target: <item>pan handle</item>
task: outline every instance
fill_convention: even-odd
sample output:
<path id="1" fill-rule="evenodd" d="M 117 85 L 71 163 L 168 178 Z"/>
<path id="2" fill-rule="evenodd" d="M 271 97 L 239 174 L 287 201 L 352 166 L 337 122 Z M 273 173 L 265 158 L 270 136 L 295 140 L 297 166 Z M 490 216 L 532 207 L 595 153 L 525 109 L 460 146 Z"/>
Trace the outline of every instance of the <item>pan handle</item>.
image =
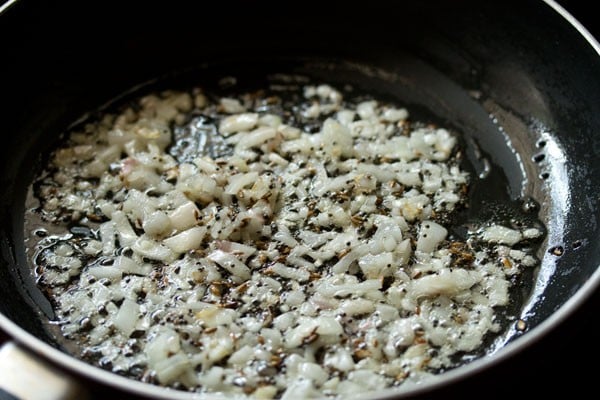
<path id="1" fill-rule="evenodd" d="M 90 398 L 87 390 L 70 376 L 38 357 L 15 342 L 9 341 L 2 345 L 0 349 L 0 400 L 84 400 Z"/>

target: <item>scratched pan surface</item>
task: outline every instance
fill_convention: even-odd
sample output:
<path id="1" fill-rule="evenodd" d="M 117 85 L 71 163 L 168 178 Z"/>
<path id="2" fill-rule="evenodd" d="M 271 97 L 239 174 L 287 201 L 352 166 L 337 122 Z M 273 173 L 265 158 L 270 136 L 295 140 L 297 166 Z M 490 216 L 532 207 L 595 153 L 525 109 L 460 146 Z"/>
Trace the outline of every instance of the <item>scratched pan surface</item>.
<path id="1" fill-rule="evenodd" d="M 237 76 L 240 87 L 259 87 L 269 75 L 278 73 L 299 74 L 336 85 L 350 84 L 358 90 L 389 98 L 415 111 L 416 115 L 460 131 L 473 181 L 470 191 L 471 209 L 455 221 L 457 235 L 469 221 L 519 213 L 524 204 L 535 204 L 528 213 L 546 225 L 546 237 L 539 250 L 540 268 L 529 275 L 508 310 L 526 322 L 525 332 L 515 329 L 514 321 L 506 321 L 506 332 L 478 355 L 486 355 L 425 385 L 379 394 L 384 397 L 409 395 L 449 385 L 509 359 L 558 326 L 597 289 L 600 278 L 599 202 L 600 166 L 600 59 L 596 47 L 550 5 L 542 1 L 459 2 L 429 1 L 400 4 L 372 1 L 359 7 L 337 2 L 323 4 L 304 2 L 289 9 L 255 2 L 230 2 L 205 7 L 182 2 L 140 7 L 109 2 L 45 4 L 33 1 L 19 1 L 0 17 L 0 37 L 5 38 L 0 78 L 3 144 L 0 148 L 1 210 L 0 325 L 13 337 L 54 362 L 94 381 L 144 396 L 171 398 L 190 396 L 132 381 L 87 365 L 68 355 L 47 329 L 52 313 L 48 303 L 32 282 L 23 246 L 23 213 L 26 190 L 44 153 L 71 124 L 137 86 L 137 93 L 161 87 L 210 86 L 223 77 Z M 493 173 L 485 174 L 488 163 Z"/>

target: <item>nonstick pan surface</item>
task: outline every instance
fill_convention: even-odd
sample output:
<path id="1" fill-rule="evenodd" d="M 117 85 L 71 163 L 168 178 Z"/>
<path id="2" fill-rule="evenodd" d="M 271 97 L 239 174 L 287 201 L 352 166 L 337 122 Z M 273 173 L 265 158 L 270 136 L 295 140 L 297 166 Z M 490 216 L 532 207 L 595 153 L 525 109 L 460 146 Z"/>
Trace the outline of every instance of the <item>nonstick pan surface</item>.
<path id="1" fill-rule="evenodd" d="M 49 346 L 58 346 L 46 328 L 47 315 L 52 315 L 47 302 L 31 282 L 23 246 L 23 216 L 25 192 L 43 153 L 69 125 L 134 86 L 164 76 L 160 84 L 179 85 L 208 82 L 221 76 L 236 75 L 252 80 L 264 72 L 300 72 L 333 84 L 348 81 L 359 87 L 391 97 L 433 119 L 462 131 L 469 158 L 476 173 L 484 168 L 474 149 L 481 149 L 499 174 L 476 181 L 472 188 L 472 203 L 519 204 L 532 196 L 539 204 L 538 216 L 546 224 L 547 234 L 539 254 L 542 266 L 534 284 L 523 296 L 521 315 L 528 325 L 524 334 L 511 329 L 507 347 L 442 377 L 440 384 L 456 380 L 517 353 L 558 324 L 598 286 L 599 275 L 598 204 L 600 133 L 600 62 L 596 48 L 549 5 L 540 1 L 511 2 L 433 1 L 398 4 L 371 1 L 360 8 L 336 2 L 318 5 L 308 2 L 286 11 L 264 3 L 242 2 L 205 8 L 184 3 L 145 7 L 104 2 L 85 6 L 63 2 L 51 5 L 23 0 L 2 16 L 1 36 L 8 39 L 2 71 L 3 136 L 5 143 L 0 150 L 2 181 L 2 263 L 0 279 L 2 323 L 12 336 L 56 362 L 93 379 L 139 393 L 162 396 L 158 388 L 135 383 L 81 363 Z M 583 340 L 577 351 L 585 351 Z"/>

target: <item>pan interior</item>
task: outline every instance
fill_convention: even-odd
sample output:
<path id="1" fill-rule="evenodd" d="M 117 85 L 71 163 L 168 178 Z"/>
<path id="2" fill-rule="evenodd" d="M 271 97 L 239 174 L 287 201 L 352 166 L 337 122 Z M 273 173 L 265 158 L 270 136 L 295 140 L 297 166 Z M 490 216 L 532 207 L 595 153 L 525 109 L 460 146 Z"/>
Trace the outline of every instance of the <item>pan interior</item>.
<path id="1" fill-rule="evenodd" d="M 83 125 L 105 112 L 109 112 L 144 94 L 170 89 L 188 89 L 192 87 L 201 87 L 210 92 L 222 95 L 258 90 L 272 84 L 281 84 L 292 81 L 330 84 L 337 87 L 351 87 L 352 95 L 369 96 L 404 106 L 411 112 L 411 119 L 450 128 L 459 135 L 460 146 L 465 152 L 462 168 L 470 173 L 468 201 L 469 207 L 454 213 L 450 232 L 452 237 L 464 240 L 471 227 L 492 222 L 514 227 L 516 223 L 543 225 L 538 219 L 540 208 L 529 189 L 527 172 L 520 154 L 509 135 L 495 117 L 487 112 L 481 103 L 481 94 L 463 90 L 434 69 L 406 54 L 399 58 L 402 64 L 396 73 L 363 64 L 322 59 L 308 59 L 300 60 L 274 59 L 257 62 L 240 69 L 237 62 L 216 63 L 158 78 L 123 93 L 74 122 L 65 132 Z M 521 335 L 524 329 L 515 329 L 516 321 L 527 321 L 520 313 L 531 302 L 530 295 L 534 286 L 534 270 L 526 269 L 512 290 L 510 304 L 500 309 L 498 319 L 503 326 L 503 334 L 498 337 L 489 334 L 484 347 L 463 357 L 464 362 L 496 351 L 504 344 Z M 18 270 L 29 296 L 42 314 L 42 325 L 56 346 L 70 353 L 79 353 L 77 345 L 62 338 L 50 305 L 33 281 L 31 275 L 31 253 L 19 243 L 14 243 L 20 259 Z M 28 220 L 25 224 L 25 243 L 34 241 L 34 233 L 40 221 Z M 38 170 L 46 163 L 46 155 L 35 161 Z M 37 207 L 29 192 L 27 208 Z M 48 148 L 39 148 L 40 154 L 47 154 L 52 145 L 51 140 Z M 60 140 L 60 134 L 54 141 Z"/>

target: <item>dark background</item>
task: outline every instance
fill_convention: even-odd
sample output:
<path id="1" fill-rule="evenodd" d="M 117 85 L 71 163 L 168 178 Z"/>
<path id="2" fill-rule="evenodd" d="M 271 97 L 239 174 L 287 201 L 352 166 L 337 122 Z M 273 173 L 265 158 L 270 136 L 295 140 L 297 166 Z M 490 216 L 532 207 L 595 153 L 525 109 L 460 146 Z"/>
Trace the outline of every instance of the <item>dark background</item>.
<path id="1" fill-rule="evenodd" d="M 600 353 L 600 331 L 598 321 L 600 310 L 600 289 L 591 298 L 566 321 L 536 344 L 497 366 L 452 386 L 416 397 L 420 399 L 509 399 L 533 396 L 537 399 L 547 397 L 555 398 L 559 392 L 580 398 L 598 398 L 598 381 Z M 595 37 L 600 38 L 600 22 L 594 10 L 596 2 L 588 2 L 581 0 L 566 0 L 558 2 L 576 17 Z M 86 383 L 93 395 L 92 399 L 117 398 L 125 397 L 109 388 L 102 387 L 92 382 Z M 0 331 L 0 342 L 7 339 Z M 136 399 L 132 395 L 126 398 Z"/>

